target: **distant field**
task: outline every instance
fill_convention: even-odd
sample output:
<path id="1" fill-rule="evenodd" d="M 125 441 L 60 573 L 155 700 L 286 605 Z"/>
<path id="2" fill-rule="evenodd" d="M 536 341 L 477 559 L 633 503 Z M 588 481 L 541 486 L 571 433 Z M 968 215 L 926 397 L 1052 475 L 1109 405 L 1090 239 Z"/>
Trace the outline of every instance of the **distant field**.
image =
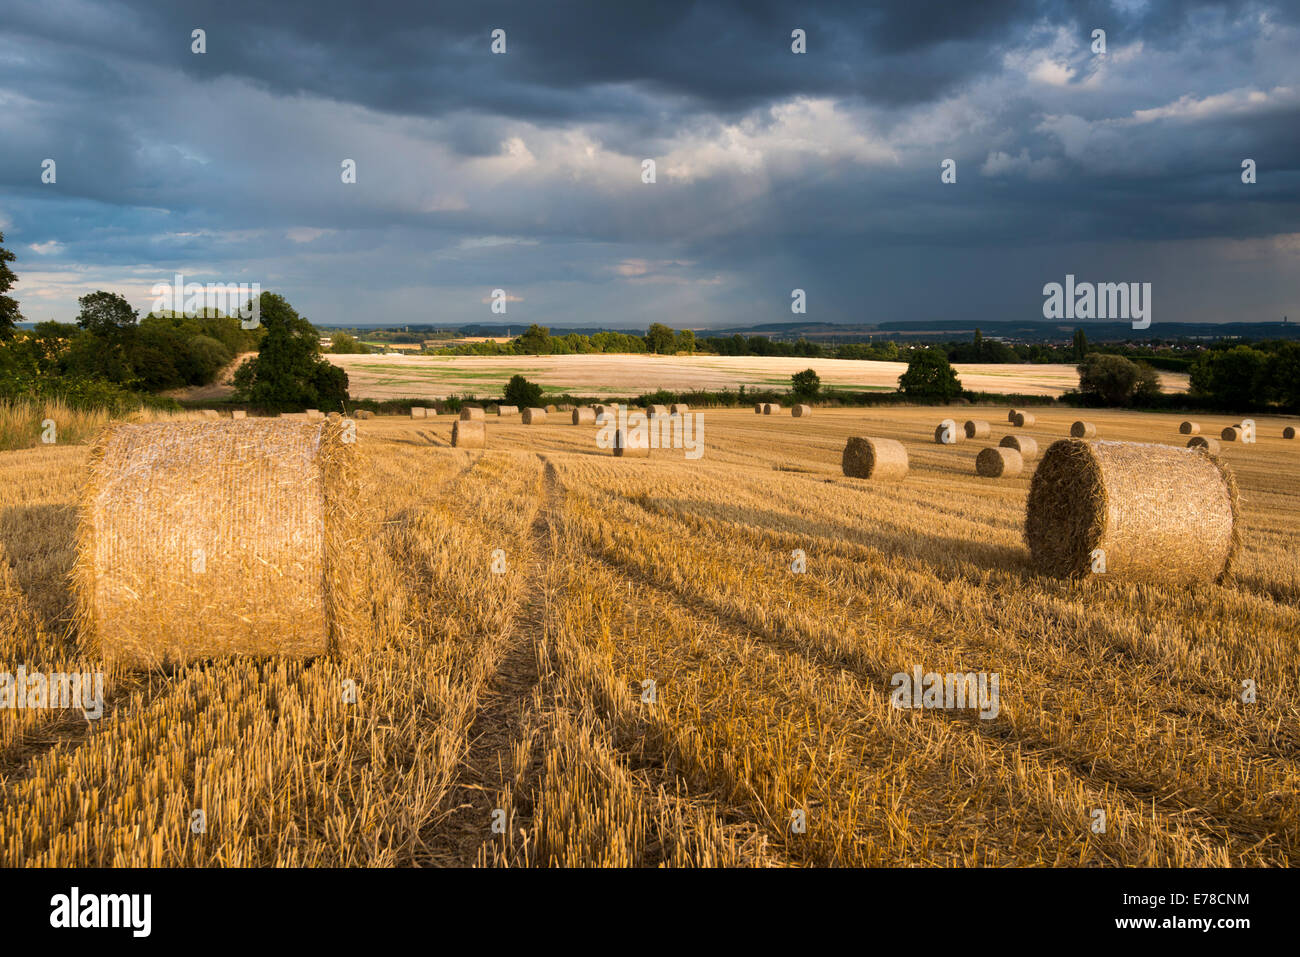
<path id="1" fill-rule="evenodd" d="M 329 355 L 329 360 L 347 370 L 353 397 L 374 399 L 411 398 L 441 398 L 453 394 L 498 392 L 516 372 L 543 386 L 549 392 L 611 397 L 645 393 L 661 388 L 679 391 L 698 389 L 789 388 L 791 374 L 813 367 L 825 387 L 855 391 L 893 391 L 905 367 L 902 363 L 851 360 L 766 357 L 591 355 L 500 357 L 451 357 L 380 355 Z M 965 388 L 977 391 L 1057 396 L 1077 385 L 1078 377 L 1074 366 L 1063 364 L 1035 365 L 960 365 L 955 366 Z M 1166 391 L 1187 391 L 1187 375 L 1160 373 Z"/>

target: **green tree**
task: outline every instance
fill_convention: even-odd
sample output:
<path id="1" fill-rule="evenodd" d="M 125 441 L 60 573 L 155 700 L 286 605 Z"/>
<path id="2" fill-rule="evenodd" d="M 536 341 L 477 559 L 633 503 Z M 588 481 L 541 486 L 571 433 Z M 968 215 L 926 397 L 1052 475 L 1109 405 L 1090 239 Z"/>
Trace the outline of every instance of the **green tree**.
<path id="1" fill-rule="evenodd" d="M 552 350 L 551 346 L 550 329 L 533 323 L 516 341 L 520 352 L 527 354 L 543 355 L 550 354 Z"/>
<path id="2" fill-rule="evenodd" d="M 696 338 L 692 329 L 683 329 L 676 334 L 675 351 L 684 352 L 690 354 L 694 354 L 696 347 Z"/>
<path id="3" fill-rule="evenodd" d="M 348 382 L 345 371 L 321 358 L 318 331 L 280 295 L 263 291 L 260 300 L 260 319 L 264 332 L 258 355 L 242 364 L 233 379 L 239 398 L 266 407 L 328 407 L 346 399 Z"/>
<path id="4" fill-rule="evenodd" d="M 810 368 L 792 375 L 792 393 L 794 397 L 805 400 L 813 400 L 818 396 L 820 389 L 820 379 L 815 370 Z"/>
<path id="5" fill-rule="evenodd" d="M 23 321 L 16 300 L 6 294 L 17 280 L 16 275 L 7 264 L 16 260 L 15 254 L 3 247 L 4 234 L 0 231 L 0 342 L 12 339 L 17 321 Z"/>
<path id="6" fill-rule="evenodd" d="M 345 332 L 339 331 L 332 336 L 330 350 L 331 354 L 358 354 L 362 352 L 362 347 L 355 337 Z"/>
<path id="7" fill-rule="evenodd" d="M 1072 345 L 1072 357 L 1076 363 L 1080 362 L 1084 359 L 1088 352 L 1088 346 L 1086 334 L 1082 328 L 1076 328 L 1073 336 Z"/>
<path id="8" fill-rule="evenodd" d="M 1300 342 L 1284 342 L 1269 357 L 1265 370 L 1266 398 L 1290 407 L 1300 406 Z"/>
<path id="9" fill-rule="evenodd" d="M 645 342 L 648 351 L 658 354 L 672 353 L 675 338 L 674 331 L 669 327 L 660 323 L 652 323 L 646 333 Z"/>
<path id="10" fill-rule="evenodd" d="M 914 351 L 909 361 L 906 372 L 899 377 L 899 390 L 910 398 L 928 401 L 950 401 L 961 393 L 961 384 L 944 351 L 936 348 L 927 348 Z"/>
<path id="11" fill-rule="evenodd" d="M 1265 401 L 1271 384 L 1267 375 L 1269 356 L 1265 353 L 1246 345 L 1238 345 L 1228 349 L 1209 352 L 1199 357 L 1193 365 L 1190 375 L 1190 387 L 1193 393 L 1209 397 L 1226 408 L 1245 409 Z"/>
<path id="12" fill-rule="evenodd" d="M 1137 391 L 1141 371 L 1136 363 L 1122 356 L 1092 352 L 1077 367 L 1080 379 L 1079 388 L 1083 394 L 1095 398 L 1105 405 L 1120 406 L 1130 404 Z"/>
<path id="13" fill-rule="evenodd" d="M 79 300 L 81 308 L 76 322 L 79 327 L 93 335 L 108 339 L 112 339 L 138 324 L 138 314 L 121 295 L 100 290 L 82 297 Z"/>
<path id="14" fill-rule="evenodd" d="M 541 386 L 530 382 L 523 376 L 519 374 L 514 374 L 504 389 L 504 403 L 510 405 L 515 405 L 521 408 L 535 408 L 540 406 L 543 395 L 543 390 Z"/>

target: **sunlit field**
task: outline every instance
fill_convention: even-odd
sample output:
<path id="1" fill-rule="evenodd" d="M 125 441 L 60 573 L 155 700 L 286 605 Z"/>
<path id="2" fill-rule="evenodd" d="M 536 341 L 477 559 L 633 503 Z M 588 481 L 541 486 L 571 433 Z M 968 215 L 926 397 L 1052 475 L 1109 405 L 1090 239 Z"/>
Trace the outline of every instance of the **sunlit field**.
<path id="1" fill-rule="evenodd" d="M 1282 419 L 1258 418 L 1258 443 L 1224 445 L 1242 495 L 1243 549 L 1228 580 L 1187 588 L 1135 585 L 1101 575 L 1077 584 L 1037 576 L 1021 536 L 1029 477 L 977 478 L 975 454 L 1008 432 L 1003 408 L 947 407 L 756 416 L 751 410 L 704 411 L 703 457 L 657 449 L 646 459 L 616 458 L 561 412 L 539 426 L 489 416 L 486 451 L 450 448 L 451 417 L 358 421 L 366 500 L 379 522 L 363 565 L 367 625 L 359 645 L 310 661 L 226 658 L 155 674 L 107 670 L 105 716 L 89 724 L 78 711 L 0 709 L 0 863 L 7 865 L 932 865 L 1292 866 L 1300 856 L 1300 441 L 1281 440 Z M 0 454 L 0 670 L 98 670 L 97 660 L 80 658 L 68 580 L 88 447 L 61 444 Z M 1001 705 L 991 720 L 974 711 L 893 707 L 891 675 L 922 671 L 998 673 Z M 904 441 L 912 470 L 901 483 L 845 478 L 839 464 L 846 439 L 860 434 Z M 1176 416 L 1090 411 L 1101 438 L 1185 445 Z M 988 418 L 992 439 L 935 445 L 934 428 L 942 418 Z M 1044 409 L 1026 432 L 1044 447 L 1067 433 L 1076 411 Z M 1199 416 L 1208 436 L 1236 420 Z"/>

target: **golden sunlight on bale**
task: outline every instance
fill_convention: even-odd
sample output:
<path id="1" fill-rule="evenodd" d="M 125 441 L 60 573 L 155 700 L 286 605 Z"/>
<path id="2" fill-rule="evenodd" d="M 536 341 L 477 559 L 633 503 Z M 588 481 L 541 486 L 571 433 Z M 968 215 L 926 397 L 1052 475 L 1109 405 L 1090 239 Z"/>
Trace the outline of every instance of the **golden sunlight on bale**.
<path id="1" fill-rule="evenodd" d="M 969 420 L 964 423 L 964 431 L 965 437 L 969 439 L 978 438 L 987 438 L 991 432 L 990 424 L 984 420 Z"/>
<path id="2" fill-rule="evenodd" d="M 361 409 L 363 410 L 357 410 L 354 414 L 354 418 L 361 420 L 366 420 L 374 418 L 374 412 L 370 410 Z"/>
<path id="3" fill-rule="evenodd" d="M 543 408 L 544 412 L 553 414 L 558 412 L 558 407 L 553 404 L 549 404 Z"/>
<path id="4" fill-rule="evenodd" d="M 1182 422 L 1179 427 L 1180 434 L 1185 435 L 1197 435 L 1201 431 L 1199 423 L 1188 420 Z"/>
<path id="5" fill-rule="evenodd" d="M 1008 423 L 1014 424 L 1016 419 L 1017 415 L 1022 413 L 1022 410 L 1014 409 L 1009 410 L 1007 419 Z"/>
<path id="6" fill-rule="evenodd" d="M 1079 439 L 1087 439 L 1095 437 L 1097 431 L 1095 425 L 1089 421 L 1079 420 L 1072 423 L 1070 430 L 1071 437 Z"/>
<path id="7" fill-rule="evenodd" d="M 358 564 L 350 550 L 365 537 L 358 532 L 356 449 L 339 423 L 288 421 L 267 418 L 242 422 L 121 424 L 104 429 L 90 450 L 90 478 L 83 497 L 73 578 L 84 649 L 127 667 L 158 667 L 197 659 L 234 654 L 308 657 L 335 649 L 345 627 L 344 605 Z"/>
<path id="8" fill-rule="evenodd" d="M 244 410 L 233 410 L 231 415 L 233 420 L 242 420 L 247 419 L 247 412 Z"/>
<path id="9" fill-rule="evenodd" d="M 315 421 L 321 420 L 324 418 L 324 414 L 320 410 L 314 409 L 304 410 L 308 420 Z"/>
<path id="10" fill-rule="evenodd" d="M 486 448 L 486 422 L 461 419 L 453 422 L 451 437 L 452 447 L 477 448 Z"/>
<path id="11" fill-rule="evenodd" d="M 1007 477 L 1019 475 L 1023 468 L 1023 459 L 1020 452 L 1013 448 L 999 446 L 997 447 L 987 447 L 981 450 L 977 457 L 976 464 L 976 474 L 982 477 Z"/>
<path id="12" fill-rule="evenodd" d="M 1240 426 L 1230 426 L 1222 430 L 1220 438 L 1225 442 L 1235 442 L 1239 440 L 1241 433 Z"/>
<path id="13" fill-rule="evenodd" d="M 689 406 L 684 403 L 676 403 L 671 405 L 670 410 L 670 415 L 683 415 L 689 413 Z"/>
<path id="14" fill-rule="evenodd" d="M 1036 418 L 1033 414 L 1018 410 L 1011 421 L 1015 427 L 1021 428 L 1035 425 Z"/>
<path id="15" fill-rule="evenodd" d="M 1049 446 L 1033 477 L 1027 503 L 1025 537 L 1038 570 L 1057 577 L 1082 577 L 1102 572 L 1113 580 L 1182 584 L 1220 579 L 1227 572 L 1238 546 L 1238 495 L 1231 469 L 1207 450 L 1127 442 L 1062 439 Z"/>
<path id="16" fill-rule="evenodd" d="M 469 406 L 465 406 L 460 409 L 459 419 L 462 421 L 470 421 L 472 422 L 485 421 L 486 415 L 484 410 L 479 407 Z"/>
<path id="17" fill-rule="evenodd" d="M 1219 440 L 1213 438 L 1201 436 L 1195 436 L 1187 442 L 1187 448 L 1200 448 L 1205 449 L 1213 453 L 1217 453 L 1220 449 L 1220 445 Z"/>
<path id="18" fill-rule="evenodd" d="M 545 422 L 547 417 L 547 410 L 540 408 L 530 407 L 524 409 L 522 415 L 522 420 L 524 425 L 540 424 Z"/>
<path id="19" fill-rule="evenodd" d="M 850 437 L 842 455 L 842 469 L 845 476 L 883 480 L 892 480 L 904 478 L 908 471 L 908 455 L 903 443 L 890 439 L 863 437 Z"/>
<path id="20" fill-rule="evenodd" d="M 415 407 L 413 406 L 410 411 L 410 417 L 413 419 L 422 419 L 426 417 L 426 409 L 423 407 Z"/>
<path id="21" fill-rule="evenodd" d="M 621 428 L 615 431 L 613 454 L 618 457 L 647 457 L 651 454 L 648 441 L 644 430 L 637 430 L 629 433 Z"/>
<path id="22" fill-rule="evenodd" d="M 592 407 L 579 407 L 572 410 L 572 425 L 590 425 L 595 424 L 597 413 Z"/>
<path id="23" fill-rule="evenodd" d="M 770 415 L 780 411 L 781 407 L 778 403 L 765 403 L 763 406 L 763 414 Z"/>
<path id="24" fill-rule="evenodd" d="M 949 445 L 957 443 L 964 435 L 964 431 L 957 426 L 955 420 L 949 419 L 945 419 L 935 428 L 934 439 L 936 443 Z"/>
<path id="25" fill-rule="evenodd" d="M 219 413 L 216 410 L 206 409 L 201 411 L 201 414 L 204 419 L 211 420 L 219 419 L 220 417 Z"/>
<path id="26" fill-rule="evenodd" d="M 668 416 L 670 413 L 667 405 L 657 404 L 648 406 L 647 413 L 650 417 Z"/>
<path id="27" fill-rule="evenodd" d="M 1031 461 L 1037 457 L 1039 452 L 1036 440 L 1031 437 L 1022 435 L 1007 435 L 999 442 L 999 446 L 1017 451 L 1025 462 Z"/>
<path id="28" fill-rule="evenodd" d="M 755 414 L 763 414 L 764 410 L 764 405 L 761 403 L 756 403 L 754 408 Z"/>
<path id="29" fill-rule="evenodd" d="M 806 417 L 811 415 L 812 411 L 812 406 L 805 404 L 797 404 L 791 408 L 792 417 Z"/>

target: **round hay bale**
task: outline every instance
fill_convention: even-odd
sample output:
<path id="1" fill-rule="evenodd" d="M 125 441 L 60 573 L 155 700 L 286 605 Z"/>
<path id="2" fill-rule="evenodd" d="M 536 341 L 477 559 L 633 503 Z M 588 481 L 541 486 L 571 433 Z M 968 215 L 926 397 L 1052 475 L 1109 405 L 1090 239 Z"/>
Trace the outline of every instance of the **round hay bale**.
<path id="1" fill-rule="evenodd" d="M 485 421 L 485 412 L 481 407 L 465 406 L 460 409 L 459 419 L 462 421 Z"/>
<path id="2" fill-rule="evenodd" d="M 237 654 L 308 657 L 336 650 L 348 631 L 355 584 L 351 570 L 365 565 L 352 551 L 369 537 L 359 526 L 356 444 L 347 442 L 341 423 L 260 418 L 242 422 L 117 424 L 102 431 L 90 450 L 90 476 L 82 501 L 73 579 L 83 650 L 128 667 L 156 668 L 210 657 Z"/>
<path id="3" fill-rule="evenodd" d="M 553 414 L 558 412 L 557 406 L 553 404 L 550 404 L 544 407 L 544 412 Z"/>
<path id="4" fill-rule="evenodd" d="M 375 413 L 372 410 L 362 410 L 357 410 L 354 414 L 354 418 L 361 420 L 373 419 Z"/>
<path id="5" fill-rule="evenodd" d="M 1189 440 L 1186 447 L 1189 448 L 1201 448 L 1213 453 L 1218 453 L 1220 449 L 1220 445 L 1219 440 L 1212 438 L 1201 436 L 1197 436 Z"/>
<path id="6" fill-rule="evenodd" d="M 1033 477 L 1027 503 L 1025 535 L 1034 561 L 1041 571 L 1059 577 L 1082 577 L 1093 573 L 1094 563 L 1102 557 L 1106 575 L 1123 581 L 1143 581 L 1179 584 L 1220 579 L 1228 570 L 1238 547 L 1238 494 L 1231 470 L 1218 458 L 1201 450 L 1140 443 L 1062 439 L 1049 446 Z"/>
<path id="7" fill-rule="evenodd" d="M 522 418 L 523 424 L 528 425 L 545 423 L 547 415 L 547 410 L 540 408 L 530 408 L 523 409 Z"/>
<path id="8" fill-rule="evenodd" d="M 221 418 L 217 410 L 205 409 L 201 411 L 202 417 L 207 420 L 215 420 Z"/>
<path id="9" fill-rule="evenodd" d="M 1009 410 L 1007 419 L 1008 423 L 1014 423 L 1017 413 L 1021 411 L 1016 409 Z"/>
<path id="10" fill-rule="evenodd" d="M 1071 437 L 1081 439 L 1092 438 L 1096 436 L 1096 428 L 1094 424 L 1083 420 L 1079 420 L 1072 423 L 1070 431 Z"/>
<path id="11" fill-rule="evenodd" d="M 647 413 L 650 417 L 668 416 L 670 414 L 668 406 L 660 404 L 653 404 L 648 406 Z"/>
<path id="12" fill-rule="evenodd" d="M 231 415 L 233 420 L 242 420 L 247 419 L 247 412 L 244 410 L 233 410 Z"/>
<path id="13" fill-rule="evenodd" d="M 797 404 L 791 408 L 792 417 L 806 417 L 811 415 L 812 411 L 812 406 L 805 404 Z"/>
<path id="14" fill-rule="evenodd" d="M 490 404 L 486 406 L 485 411 L 487 415 L 500 415 L 500 408 L 499 404 Z"/>
<path id="15" fill-rule="evenodd" d="M 1282 438 L 1288 440 L 1292 440 L 1296 438 L 1296 427 L 1288 426 L 1283 428 L 1282 433 Z"/>
<path id="16" fill-rule="evenodd" d="M 649 457 L 650 449 L 643 430 L 636 431 L 629 433 L 621 428 L 615 432 L 613 453 L 616 457 Z"/>
<path id="17" fill-rule="evenodd" d="M 978 438 L 987 438 L 991 432 L 990 424 L 984 420 L 967 420 L 964 425 L 964 431 L 965 437 L 969 439 Z"/>
<path id="18" fill-rule="evenodd" d="M 410 410 L 410 418 L 415 419 L 421 419 L 426 418 L 427 408 L 414 406 Z"/>
<path id="19" fill-rule="evenodd" d="M 519 414 L 520 410 L 518 406 L 510 405 L 502 405 L 498 407 L 498 416 L 503 416 Z"/>
<path id="20" fill-rule="evenodd" d="M 1182 422 L 1179 427 L 1180 434 L 1185 435 L 1197 435 L 1201 431 L 1199 423 L 1188 420 Z"/>
<path id="21" fill-rule="evenodd" d="M 484 421 L 479 421 L 460 419 L 453 422 L 451 437 L 452 447 L 481 448 L 486 448 L 486 425 Z"/>
<path id="22" fill-rule="evenodd" d="M 777 403 L 765 403 L 763 407 L 763 414 L 768 415 L 774 414 L 775 412 L 779 412 L 781 406 Z"/>
<path id="23" fill-rule="evenodd" d="M 319 410 L 315 409 L 308 409 L 304 411 L 309 421 L 310 420 L 322 420 L 324 417 L 323 413 Z"/>
<path id="24" fill-rule="evenodd" d="M 1039 451 L 1036 440 L 1031 437 L 1022 435 L 1006 435 L 999 443 L 1000 447 L 1012 449 L 1020 453 L 1022 460 L 1026 462 L 1031 461 L 1037 458 Z"/>
<path id="25" fill-rule="evenodd" d="M 964 435 L 964 431 L 959 428 L 953 419 L 945 419 L 936 427 L 934 435 L 936 444 L 956 444 L 960 437 Z"/>
<path id="26" fill-rule="evenodd" d="M 983 477 L 993 477 L 1014 476 L 1020 474 L 1023 468 L 1023 459 L 1019 451 L 1013 448 L 1002 446 L 996 447 L 987 447 L 981 450 L 977 457 L 976 464 L 976 474 Z"/>
<path id="27" fill-rule="evenodd" d="M 1036 423 L 1036 418 L 1033 414 L 1022 411 L 1017 411 L 1014 418 L 1012 420 L 1012 424 L 1016 427 L 1022 428 L 1028 426 L 1032 426 Z"/>
<path id="28" fill-rule="evenodd" d="M 883 480 L 894 480 L 904 478 L 908 471 L 908 457 L 906 449 L 901 442 L 889 439 L 864 437 L 850 437 L 842 454 L 842 469 L 845 476 Z"/>
<path id="29" fill-rule="evenodd" d="M 689 413 L 689 406 L 684 403 L 676 403 L 671 405 L 670 410 L 670 415 L 683 415 Z"/>
<path id="30" fill-rule="evenodd" d="M 764 405 L 761 403 L 756 403 L 754 408 L 755 414 L 763 414 L 764 409 Z"/>
<path id="31" fill-rule="evenodd" d="M 1236 442 L 1240 437 L 1240 426 L 1230 426 L 1222 430 L 1220 437 L 1222 441 L 1229 442 Z"/>
<path id="32" fill-rule="evenodd" d="M 588 407 L 579 407 L 572 410 L 572 425 L 590 425 L 595 424 L 597 416 L 595 409 Z"/>

